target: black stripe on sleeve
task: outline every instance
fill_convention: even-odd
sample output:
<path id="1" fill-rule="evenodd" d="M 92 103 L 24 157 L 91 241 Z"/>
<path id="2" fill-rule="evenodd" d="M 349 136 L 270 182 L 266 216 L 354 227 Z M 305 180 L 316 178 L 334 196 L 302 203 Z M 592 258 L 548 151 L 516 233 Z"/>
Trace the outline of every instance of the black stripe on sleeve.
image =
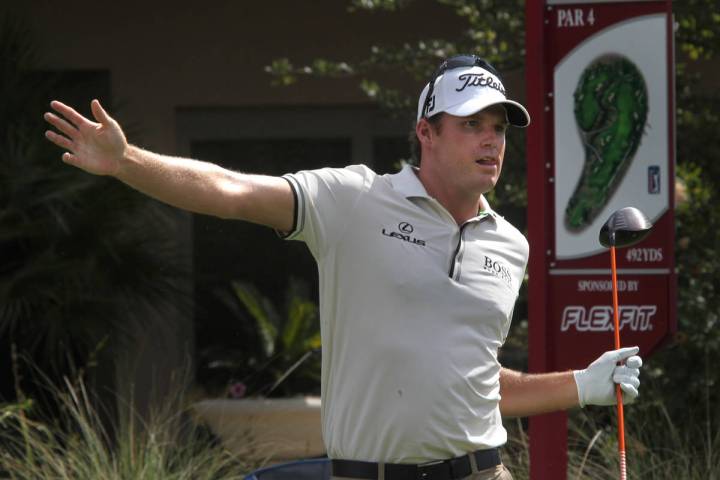
<path id="1" fill-rule="evenodd" d="M 293 224 L 291 230 L 288 232 L 282 232 L 276 229 L 276 232 L 280 238 L 284 239 L 288 239 L 297 233 L 298 233 L 298 228 L 300 207 L 299 202 L 300 198 L 298 190 L 298 186 L 288 177 L 283 176 L 282 178 L 287 181 L 291 188 L 293 195 L 294 204 L 293 205 Z"/>

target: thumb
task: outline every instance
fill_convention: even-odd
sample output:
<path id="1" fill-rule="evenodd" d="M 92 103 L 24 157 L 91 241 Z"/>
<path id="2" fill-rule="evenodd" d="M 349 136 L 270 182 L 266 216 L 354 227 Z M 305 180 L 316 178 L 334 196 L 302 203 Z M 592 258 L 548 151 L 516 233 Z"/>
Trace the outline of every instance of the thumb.
<path id="1" fill-rule="evenodd" d="M 639 352 L 639 347 L 635 346 L 636 347 L 627 347 L 623 348 L 613 351 L 613 359 L 618 362 L 626 359 L 635 355 Z"/>
<path id="2" fill-rule="evenodd" d="M 642 358 L 638 356 L 632 356 L 626 360 L 625 365 L 629 368 L 637 369 L 641 367 L 643 365 Z"/>
<path id="3" fill-rule="evenodd" d="M 100 103 L 98 99 L 93 99 L 91 103 L 91 108 L 94 118 L 99 122 L 104 125 L 110 124 L 113 120 L 103 108 Z"/>

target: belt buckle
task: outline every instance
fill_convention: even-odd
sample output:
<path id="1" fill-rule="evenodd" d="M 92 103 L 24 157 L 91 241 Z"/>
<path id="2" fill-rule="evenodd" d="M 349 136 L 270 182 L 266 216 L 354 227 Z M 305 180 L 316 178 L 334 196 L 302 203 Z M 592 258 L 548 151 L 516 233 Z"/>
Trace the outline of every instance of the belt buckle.
<path id="1" fill-rule="evenodd" d="M 452 474 L 449 463 L 445 460 L 436 460 L 417 465 L 417 480 L 439 480 L 452 479 Z M 445 475 L 441 474 L 445 473 Z"/>

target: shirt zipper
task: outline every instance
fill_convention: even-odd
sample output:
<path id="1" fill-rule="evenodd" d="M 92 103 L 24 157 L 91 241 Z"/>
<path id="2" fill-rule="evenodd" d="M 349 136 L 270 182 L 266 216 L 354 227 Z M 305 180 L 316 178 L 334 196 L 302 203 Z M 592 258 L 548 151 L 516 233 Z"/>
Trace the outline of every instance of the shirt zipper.
<path id="1" fill-rule="evenodd" d="M 466 222 L 460 227 L 459 232 L 459 236 L 458 243 L 455 250 L 452 261 L 451 266 L 449 273 L 449 277 L 455 280 L 459 280 L 462 257 L 464 250 L 464 244 L 463 237 L 465 228 L 472 222 Z"/>
<path id="2" fill-rule="evenodd" d="M 459 238 L 451 264 L 451 265 L 448 277 L 458 282 L 460 277 L 462 260 L 465 248 L 464 235 L 465 228 L 469 225 L 476 222 L 482 222 L 489 215 L 485 212 L 482 212 L 479 216 L 464 223 L 459 230 Z"/>

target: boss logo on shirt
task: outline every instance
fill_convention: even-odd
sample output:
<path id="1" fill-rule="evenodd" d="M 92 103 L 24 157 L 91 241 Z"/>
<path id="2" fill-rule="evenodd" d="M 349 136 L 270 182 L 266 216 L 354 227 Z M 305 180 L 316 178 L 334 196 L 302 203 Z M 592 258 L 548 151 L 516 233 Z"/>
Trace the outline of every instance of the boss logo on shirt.
<path id="1" fill-rule="evenodd" d="M 402 222 L 398 224 L 397 231 L 392 231 L 388 232 L 384 227 L 381 232 L 385 236 L 396 238 L 400 240 L 420 246 L 425 246 L 426 242 L 415 237 L 411 235 L 414 231 L 414 227 L 410 223 L 406 222 Z"/>
<path id="2" fill-rule="evenodd" d="M 509 269 L 505 264 L 486 255 L 484 255 L 483 269 L 501 280 L 509 286 L 512 284 L 512 280 Z"/>

